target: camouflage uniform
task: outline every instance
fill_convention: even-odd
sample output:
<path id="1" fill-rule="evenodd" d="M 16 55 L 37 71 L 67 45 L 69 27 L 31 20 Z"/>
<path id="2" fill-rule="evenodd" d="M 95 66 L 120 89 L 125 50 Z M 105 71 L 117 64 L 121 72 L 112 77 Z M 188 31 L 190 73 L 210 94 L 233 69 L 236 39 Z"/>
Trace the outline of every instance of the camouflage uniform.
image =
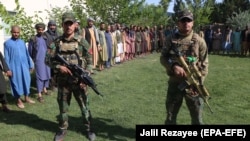
<path id="1" fill-rule="evenodd" d="M 61 73 L 59 70 L 59 66 L 64 64 L 62 64 L 53 58 L 57 53 L 70 63 L 73 64 L 77 64 L 81 66 L 85 69 L 89 71 L 91 70 L 92 56 L 88 53 L 89 45 L 87 41 L 83 37 L 78 35 L 79 34 L 74 34 L 74 37 L 70 39 L 66 39 L 64 35 L 60 36 L 51 44 L 46 56 L 46 62 L 49 66 L 55 70 L 57 84 L 58 86 L 58 94 L 57 99 L 59 106 L 60 113 L 59 118 L 59 128 L 62 130 L 67 130 L 68 126 L 68 116 L 67 114 L 72 96 L 72 92 L 81 110 L 82 115 L 83 119 L 83 124 L 85 125 L 87 133 L 91 131 L 90 125 L 91 119 L 91 115 L 90 110 L 88 106 L 88 96 L 86 90 L 81 88 L 76 78 L 74 78 L 69 74 Z M 68 17 L 73 16 L 69 14 Z"/>
<path id="2" fill-rule="evenodd" d="M 175 76 L 173 69 L 173 65 L 180 65 L 177 60 L 177 56 L 171 48 L 176 48 L 185 56 L 192 56 L 197 57 L 196 65 L 197 65 L 202 75 L 203 82 L 208 72 L 208 60 L 207 47 L 204 39 L 200 37 L 192 31 L 187 35 L 185 36 L 180 33 L 179 32 L 171 36 L 168 36 L 166 40 L 166 47 L 162 51 L 160 58 L 161 63 L 166 69 L 168 77 L 169 75 L 168 88 L 166 102 L 167 117 L 165 123 L 166 124 L 176 124 L 177 115 L 182 104 L 184 98 L 185 98 L 187 106 L 190 112 L 191 118 L 191 124 L 203 124 L 202 117 L 202 113 L 204 102 L 200 95 L 196 93 L 196 95 L 191 94 L 189 87 L 182 91 L 177 87 L 186 79 Z M 178 42 L 179 46 L 173 45 Z"/>

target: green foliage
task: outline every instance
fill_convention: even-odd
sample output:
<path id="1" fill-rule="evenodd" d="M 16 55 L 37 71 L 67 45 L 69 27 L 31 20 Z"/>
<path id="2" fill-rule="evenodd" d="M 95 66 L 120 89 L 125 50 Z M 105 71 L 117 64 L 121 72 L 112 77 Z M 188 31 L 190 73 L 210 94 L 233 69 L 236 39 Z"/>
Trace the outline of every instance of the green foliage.
<path id="1" fill-rule="evenodd" d="M 210 0 L 189 0 L 188 2 L 187 0 L 188 7 L 192 9 L 194 15 L 195 21 L 195 29 L 199 28 L 201 24 L 202 25 L 205 25 L 211 22 L 209 20 L 208 18 L 211 13 L 212 13 L 214 2 Z"/>
<path id="2" fill-rule="evenodd" d="M 59 32 L 62 32 L 61 27 L 61 17 L 62 13 L 70 10 L 70 8 L 74 12 L 82 27 L 87 24 L 86 20 L 88 16 L 92 17 L 96 20 L 96 24 L 100 23 L 98 22 L 114 23 L 118 22 L 127 25 L 133 24 L 142 26 L 165 25 L 171 25 L 175 24 L 176 18 L 175 16 L 171 17 L 168 17 L 166 10 L 168 7 L 171 0 L 161 0 L 159 5 L 149 5 L 145 4 L 145 0 L 94 0 L 68 0 L 70 3 L 70 7 L 66 6 L 62 8 L 57 7 L 50 10 L 46 10 L 50 19 L 55 20 L 57 24 Z M 214 22 L 219 23 L 223 23 L 232 24 L 233 27 L 244 27 L 249 21 L 249 12 L 245 10 L 249 8 L 250 2 L 247 0 L 226 0 L 221 3 L 215 3 L 215 0 L 174 0 L 174 9 L 175 13 L 185 8 L 190 9 L 194 14 L 195 22 L 194 29 L 198 29 L 202 25 L 206 25 Z M 36 22 L 41 22 L 42 20 L 39 16 L 39 11 L 35 12 L 33 16 L 28 16 L 24 9 L 19 5 L 19 0 L 15 0 L 16 7 L 15 10 L 15 14 L 8 12 L 2 3 L 0 3 L 0 12 L 2 20 L 5 24 L 10 26 L 15 24 L 20 26 L 22 30 L 21 34 L 21 38 L 27 41 L 31 35 L 35 34 L 34 26 Z M 4 25 L 0 25 L 0 29 L 1 28 L 5 29 L 8 34 L 10 31 L 10 27 L 5 27 Z"/>
<path id="3" fill-rule="evenodd" d="M 214 0 L 189 0 L 181 1 L 177 0 L 175 4 L 175 5 L 174 9 L 176 13 L 177 13 L 185 8 L 189 9 L 193 13 L 195 22 L 194 27 L 194 29 L 198 29 L 201 25 L 205 25 L 210 23 L 209 16 L 212 13 L 214 5 Z M 175 16 L 175 21 L 177 20 Z"/>
<path id="4" fill-rule="evenodd" d="M 169 18 L 166 14 L 166 9 L 164 9 L 168 4 L 169 3 L 164 3 L 165 6 L 146 5 L 144 0 L 121 0 L 117 1 L 111 0 L 94 0 L 96 1 L 90 0 L 69 0 L 72 8 L 78 15 L 79 19 L 81 17 L 83 17 L 81 20 L 85 21 L 85 16 L 89 16 L 95 19 L 97 23 L 101 22 L 112 23 L 116 23 L 116 22 L 128 25 L 130 24 L 134 24 L 142 26 L 147 26 L 159 24 L 165 24 L 168 22 Z"/>
<path id="5" fill-rule="evenodd" d="M 175 0 L 174 5 L 174 12 L 177 13 L 185 8 L 186 8 L 185 4 L 183 0 Z"/>
<path id="6" fill-rule="evenodd" d="M 234 11 L 232 15 L 234 16 L 228 17 L 226 22 L 227 24 L 232 26 L 234 28 L 240 27 L 238 28 L 243 29 L 249 24 L 250 20 L 250 11 L 249 10 L 245 11 L 242 12 L 240 10 L 239 13 L 235 12 Z"/>
<path id="7" fill-rule="evenodd" d="M 166 9 L 170 1 L 168 0 L 162 0 L 159 6 L 145 4 L 145 0 L 122 0 L 118 1 L 110 0 L 94 0 L 96 1 L 88 0 L 69 0 L 70 4 L 70 7 L 66 6 L 62 8 L 56 7 L 49 10 L 45 10 L 48 14 L 48 19 L 56 21 L 59 33 L 62 33 L 61 24 L 61 17 L 63 13 L 72 9 L 76 16 L 78 20 L 80 20 L 81 27 L 85 27 L 87 23 L 86 21 L 88 16 L 89 16 L 95 19 L 97 24 L 102 21 L 108 23 L 114 23 L 118 22 L 127 25 L 133 24 L 142 26 L 163 25 L 170 24 L 171 18 L 167 16 Z M 29 37 L 35 34 L 34 26 L 37 22 L 41 22 L 43 20 L 39 16 L 39 12 L 35 12 L 34 16 L 27 16 L 27 14 L 24 10 L 20 5 L 18 0 L 16 0 L 16 6 L 15 11 L 17 13 L 13 15 L 7 11 L 5 7 L 0 2 L 0 12 L 2 16 L 2 21 L 8 25 L 12 25 L 16 24 L 20 26 L 22 30 L 21 34 L 21 38 L 28 42 Z M 0 26 L 0 28 L 4 28 L 8 34 L 11 28 Z"/>
<path id="8" fill-rule="evenodd" d="M 0 9 L 1 17 L 2 21 L 4 16 L 5 17 L 9 15 L 9 14 L 4 5 L 0 2 Z M 4 28 L 1 24 L 0 27 L 1 29 Z M 6 19 L 7 23 L 9 20 L 10 19 Z"/>
<path id="9" fill-rule="evenodd" d="M 15 0 L 16 7 L 14 10 L 15 14 L 12 14 L 7 11 L 5 7 L 1 2 L 0 5 L 0 11 L 2 20 L 5 24 L 12 25 L 16 25 L 20 26 L 21 30 L 21 33 L 20 38 L 27 42 L 31 36 L 35 34 L 34 25 L 37 23 L 42 21 L 42 19 L 38 16 L 39 12 L 37 12 L 33 15 L 35 16 L 28 16 L 26 12 L 25 13 L 24 8 L 21 7 L 19 3 L 19 0 Z M 4 27 L 4 28 L 8 34 L 10 31 L 10 27 Z"/>
<path id="10" fill-rule="evenodd" d="M 129 19 L 130 15 L 130 9 L 132 8 L 132 4 L 130 0 L 119 0 L 121 1 L 117 1 L 117 3 L 112 6 L 111 4 L 111 7 L 115 7 L 116 8 L 112 9 L 114 12 L 114 13 L 112 12 L 109 14 L 113 16 L 108 16 L 108 23 L 113 23 L 117 22 L 126 24 L 131 23 L 129 22 L 133 19 Z M 114 0 L 110 0 L 112 1 Z"/>
<path id="11" fill-rule="evenodd" d="M 112 0 L 98 0 L 92 1 L 94 0 L 86 0 L 86 12 L 98 22 L 102 21 L 108 23 L 113 23 L 123 20 L 118 16 L 123 15 L 122 18 L 126 18 L 127 16 L 121 13 L 124 11 L 127 11 L 128 7 L 129 7 L 130 1 L 126 0 L 118 0 L 120 1 Z M 83 0 L 79 0 L 81 1 Z"/>
<path id="12" fill-rule="evenodd" d="M 210 18 L 211 18 L 212 22 L 223 23 L 225 23 L 229 17 L 234 16 L 233 14 L 236 12 L 239 13 L 241 11 L 245 11 L 249 9 L 250 5 L 250 1 L 248 0 L 224 0 L 223 3 L 220 3 L 215 5 L 215 9 L 212 14 Z"/>
<path id="13" fill-rule="evenodd" d="M 159 7 L 155 9 L 154 20 L 154 22 L 155 20 L 154 25 L 158 25 L 156 24 L 161 25 L 167 25 L 167 24 L 170 19 L 170 17 L 168 17 L 166 12 L 164 8 L 163 7 Z"/>
<path id="14" fill-rule="evenodd" d="M 185 3 L 181 0 L 175 0 L 174 5 L 174 14 L 172 18 L 175 23 L 176 23 L 178 19 L 177 18 L 177 14 L 180 10 L 181 11 L 186 8 L 186 7 Z"/>
<path id="15" fill-rule="evenodd" d="M 71 7 L 77 18 L 80 22 L 81 27 L 85 27 L 87 24 L 86 20 L 87 21 L 86 3 L 85 0 L 69 0 L 70 4 Z"/>
<path id="16" fill-rule="evenodd" d="M 167 12 L 169 5 L 169 3 L 173 0 L 161 0 L 160 3 L 160 4 L 164 10 L 166 12 Z"/>
<path id="17" fill-rule="evenodd" d="M 212 13 L 208 16 L 212 24 L 213 23 L 223 23 L 223 19 L 221 18 L 225 17 L 220 15 L 223 15 L 223 12 L 220 7 L 221 7 L 222 4 L 215 4 L 213 9 Z"/>
<path id="18" fill-rule="evenodd" d="M 48 14 L 49 20 L 53 20 L 55 21 L 57 25 L 57 29 L 60 34 L 62 33 L 62 13 L 69 11 L 70 11 L 70 8 L 67 6 L 66 6 L 62 8 L 58 7 L 52 8 L 51 11 L 47 10 L 45 10 Z"/>
<path id="19" fill-rule="evenodd" d="M 143 23 L 141 19 L 143 12 L 142 12 L 144 9 L 144 1 L 134 0 L 136 1 L 133 1 L 127 10 L 127 14 L 126 12 L 123 12 L 123 13 L 120 17 L 123 15 L 127 15 L 125 16 L 129 18 L 130 19 L 124 19 L 122 20 L 126 23 L 133 23 L 135 25 L 142 25 L 142 23 Z M 148 7 L 148 10 L 147 15 L 148 13 L 147 17 L 152 19 L 153 12 L 152 13 L 152 9 L 149 5 Z M 151 23 L 145 22 L 144 21 L 144 26 L 145 24 L 149 25 Z M 144 19 L 146 19 L 145 17 Z M 152 21 L 154 20 L 150 20 Z"/>
<path id="20" fill-rule="evenodd" d="M 172 18 L 168 16 L 166 11 L 165 11 L 163 6 L 157 5 L 159 6 L 153 5 L 149 5 L 141 3 L 138 4 L 140 4 L 140 8 L 139 6 L 136 13 L 135 11 L 135 15 L 134 18 L 130 20 L 131 22 L 131 23 L 143 26 L 149 26 L 160 25 L 164 25 L 169 24 L 169 22 L 171 19 Z M 135 4 L 134 6 L 136 6 Z"/>

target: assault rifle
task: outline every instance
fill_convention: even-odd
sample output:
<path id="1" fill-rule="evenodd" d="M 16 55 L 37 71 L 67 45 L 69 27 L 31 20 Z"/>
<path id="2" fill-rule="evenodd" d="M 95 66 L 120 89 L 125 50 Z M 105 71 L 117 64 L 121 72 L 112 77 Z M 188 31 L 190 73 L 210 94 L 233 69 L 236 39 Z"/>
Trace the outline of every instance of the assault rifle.
<path id="1" fill-rule="evenodd" d="M 92 78 L 92 77 L 89 76 L 89 72 L 86 71 L 82 68 L 75 64 L 71 64 L 67 62 L 64 58 L 57 54 L 55 57 L 55 61 L 56 60 L 60 62 L 65 65 L 66 65 L 66 66 L 72 73 L 74 77 L 78 78 L 79 82 L 81 82 L 87 85 L 92 88 L 97 95 L 103 96 L 98 90 L 96 86 L 97 86 Z"/>
<path id="2" fill-rule="evenodd" d="M 187 64 L 185 59 L 184 58 L 182 54 L 177 48 L 173 47 L 172 48 L 172 49 L 175 53 L 177 56 L 179 62 L 184 69 L 187 75 L 187 77 L 185 81 L 178 86 L 179 89 L 183 91 L 187 86 L 193 85 L 198 91 L 198 92 L 201 96 L 204 101 L 207 105 L 211 113 L 213 113 L 213 112 L 208 102 L 209 99 L 211 98 L 209 93 L 206 88 L 203 84 L 202 80 L 202 76 L 194 62 L 196 61 L 196 58 L 194 57 L 187 57 L 187 62 L 190 64 Z"/>

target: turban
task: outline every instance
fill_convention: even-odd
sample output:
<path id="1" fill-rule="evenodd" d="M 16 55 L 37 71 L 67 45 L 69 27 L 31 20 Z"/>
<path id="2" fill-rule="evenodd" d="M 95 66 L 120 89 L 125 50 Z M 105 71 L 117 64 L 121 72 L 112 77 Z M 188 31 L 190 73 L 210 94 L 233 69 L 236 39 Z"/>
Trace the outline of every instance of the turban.
<path id="1" fill-rule="evenodd" d="M 39 23 L 35 25 L 36 30 L 37 29 L 41 28 L 45 29 L 45 24 L 43 23 Z"/>
<path id="2" fill-rule="evenodd" d="M 86 20 L 89 22 L 91 21 L 94 22 L 94 19 L 90 17 Z"/>
<path id="3" fill-rule="evenodd" d="M 48 27 L 50 25 L 56 25 L 56 22 L 54 20 L 50 20 L 48 23 Z"/>

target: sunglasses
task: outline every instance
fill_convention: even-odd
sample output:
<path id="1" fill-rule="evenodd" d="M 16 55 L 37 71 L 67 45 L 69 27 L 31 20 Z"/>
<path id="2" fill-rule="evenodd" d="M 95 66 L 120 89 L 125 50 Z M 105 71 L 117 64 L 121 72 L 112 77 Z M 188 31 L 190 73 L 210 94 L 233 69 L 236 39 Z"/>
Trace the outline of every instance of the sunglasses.
<path id="1" fill-rule="evenodd" d="M 194 21 L 188 18 L 184 18 L 179 21 L 183 23 L 189 22 L 187 23 Z"/>

